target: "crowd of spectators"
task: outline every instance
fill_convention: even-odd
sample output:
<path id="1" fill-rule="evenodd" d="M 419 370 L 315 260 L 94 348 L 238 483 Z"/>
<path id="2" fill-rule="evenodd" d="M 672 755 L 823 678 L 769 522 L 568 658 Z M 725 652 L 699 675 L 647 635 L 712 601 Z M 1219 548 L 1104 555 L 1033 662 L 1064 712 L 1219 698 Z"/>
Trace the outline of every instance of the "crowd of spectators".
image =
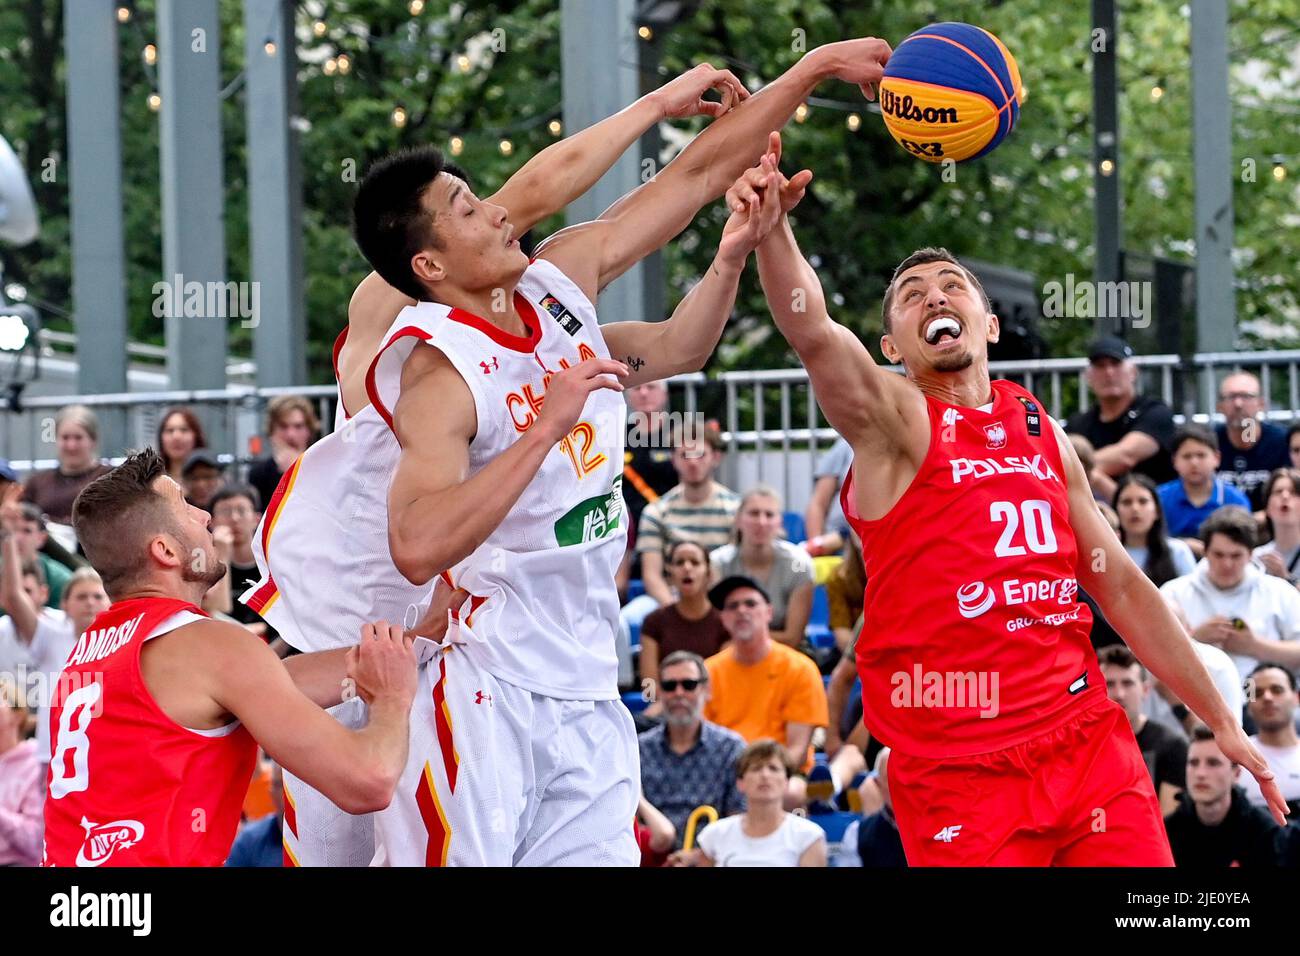
<path id="1" fill-rule="evenodd" d="M 725 448 L 716 428 L 667 427 L 668 388 L 660 381 L 628 390 L 629 436 L 623 472 L 629 547 L 620 572 L 620 679 L 639 724 L 642 792 L 636 825 L 646 865 L 905 866 L 888 780 L 889 751 L 864 726 L 854 647 L 871 633 L 863 614 L 866 573 L 859 543 L 843 516 L 838 494 L 853 453 L 840 439 L 816 463 L 800 541 L 787 538 L 788 516 L 778 491 L 763 484 L 731 489 L 720 480 Z M 1093 344 L 1086 376 L 1095 403 L 1066 424 L 1098 503 L 1129 555 L 1161 591 L 1221 692 L 1275 772 L 1286 799 L 1300 811 L 1300 746 L 1296 676 L 1300 661 L 1300 426 L 1286 431 L 1263 420 L 1266 402 L 1255 376 L 1233 372 L 1219 386 L 1220 424 L 1175 427 L 1171 408 L 1140 391 L 1131 347 L 1109 336 Z M 58 466 L 23 481 L 0 461 L 0 727 L 0 865 L 36 863 L 48 737 L 32 737 L 48 702 L 47 683 L 14 678 L 56 670 L 76 638 L 108 601 L 96 574 L 81 560 L 67 524 L 75 494 L 104 470 L 93 411 L 72 405 L 55 420 Z M 1270 819 L 1253 778 L 1226 760 L 1203 724 L 1134 657 L 1094 604 L 1093 641 L 1109 696 L 1122 707 L 1152 778 L 1178 865 L 1295 865 L 1300 859 L 1297 825 L 1280 828 Z M 156 435 L 168 469 L 191 503 L 211 511 L 218 551 L 230 570 L 203 601 L 206 612 L 235 619 L 285 655 L 291 650 L 237 597 L 258 578 L 252 535 L 283 474 L 320 431 L 312 403 L 289 395 L 269 403 L 266 454 L 240 468 L 208 446 L 200 419 L 188 408 L 168 409 Z M 228 865 L 277 865 L 283 804 L 278 768 L 263 762 L 246 807 L 248 817 Z M 819 596 L 832 645 L 812 646 L 809 625 Z M 692 813 L 711 806 L 719 817 L 695 833 Z"/>

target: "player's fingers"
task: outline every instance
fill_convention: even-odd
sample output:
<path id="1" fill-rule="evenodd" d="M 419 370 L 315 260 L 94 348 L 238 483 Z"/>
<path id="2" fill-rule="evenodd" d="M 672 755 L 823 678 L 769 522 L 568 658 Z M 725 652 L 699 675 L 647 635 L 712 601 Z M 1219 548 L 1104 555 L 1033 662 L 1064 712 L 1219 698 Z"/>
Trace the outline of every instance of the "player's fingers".
<path id="1" fill-rule="evenodd" d="M 769 133 L 768 149 L 769 153 L 773 154 L 775 163 L 779 164 L 780 158 L 782 154 L 782 145 L 780 132 L 775 130 Z"/>
<path id="2" fill-rule="evenodd" d="M 606 359 L 597 357 L 585 360 L 575 368 L 583 368 L 582 377 L 590 379 L 596 376 L 607 374 L 622 376 L 629 374 L 630 370 L 625 363 L 612 359 Z"/>
<path id="3" fill-rule="evenodd" d="M 376 638 L 376 624 L 367 622 L 361 628 L 362 644 L 368 643 Z"/>
<path id="4" fill-rule="evenodd" d="M 716 118 L 724 114 L 728 108 L 725 103 L 706 100 L 701 98 L 697 103 L 696 108 L 696 114 L 706 114 L 712 117 Z"/>

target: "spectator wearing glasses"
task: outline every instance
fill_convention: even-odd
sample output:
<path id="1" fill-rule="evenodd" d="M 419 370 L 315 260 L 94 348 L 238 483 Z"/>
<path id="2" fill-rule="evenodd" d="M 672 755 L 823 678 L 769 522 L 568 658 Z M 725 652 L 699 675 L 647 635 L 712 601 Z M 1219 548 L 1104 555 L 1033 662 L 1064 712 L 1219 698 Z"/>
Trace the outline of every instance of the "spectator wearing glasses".
<path id="1" fill-rule="evenodd" d="M 737 785 L 736 763 L 746 744 L 738 734 L 702 717 L 709 694 L 709 675 L 703 659 L 691 651 L 677 651 L 666 656 L 659 667 L 660 678 L 656 689 L 657 703 L 662 706 L 664 722 L 639 736 L 643 798 L 672 822 L 679 847 L 690 814 L 700 805 L 711 805 L 723 816 L 740 812 L 746 805 Z"/>
<path id="2" fill-rule="evenodd" d="M 758 740 L 746 747 L 737 764 L 736 775 L 739 787 L 749 802 L 745 812 L 710 824 L 699 835 L 699 850 L 677 852 L 670 859 L 670 865 L 688 866 L 757 867 L 826 867 L 828 850 L 825 834 L 817 824 L 783 809 L 783 799 L 791 773 L 791 761 L 782 745 L 772 740 Z"/>
<path id="3" fill-rule="evenodd" d="M 723 622 L 732 640 L 728 647 L 706 661 L 712 692 L 705 706 L 704 716 L 739 733 L 747 742 L 767 738 L 782 742 L 799 774 L 790 776 L 787 806 L 792 809 L 807 803 L 806 775 L 813 765 L 812 736 L 815 729 L 828 725 L 828 704 L 820 673 L 810 658 L 772 639 L 769 630 L 771 603 L 764 588 L 750 577 L 729 576 L 709 591 L 710 602 L 721 611 Z M 833 775 L 837 791 L 865 766 L 859 752 L 856 766 Z M 851 751 L 846 744 L 840 753 Z"/>
<path id="4" fill-rule="evenodd" d="M 1275 469 L 1263 487 L 1261 495 L 1264 504 L 1265 526 L 1270 538 L 1269 542 L 1254 548 L 1253 556 L 1268 574 L 1281 578 L 1294 585 L 1300 582 L 1300 471 L 1289 467 Z"/>
<path id="5" fill-rule="evenodd" d="M 1287 432 L 1265 420 L 1267 402 L 1258 379 L 1251 373 L 1237 372 L 1229 375 L 1220 383 L 1218 409 L 1225 421 L 1214 426 L 1221 460 L 1218 478 L 1233 485 L 1248 497 L 1254 510 L 1261 510 L 1267 502 L 1261 491 L 1272 472 L 1289 464 Z"/>

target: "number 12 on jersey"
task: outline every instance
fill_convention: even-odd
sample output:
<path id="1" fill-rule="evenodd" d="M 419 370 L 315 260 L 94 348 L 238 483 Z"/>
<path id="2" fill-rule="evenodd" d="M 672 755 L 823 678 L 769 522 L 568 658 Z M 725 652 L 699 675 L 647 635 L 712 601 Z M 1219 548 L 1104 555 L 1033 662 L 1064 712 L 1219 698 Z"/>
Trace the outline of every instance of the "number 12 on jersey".
<path id="1" fill-rule="evenodd" d="M 579 479 L 584 478 L 607 461 L 607 456 L 599 452 L 592 453 L 596 442 L 595 428 L 588 422 L 580 421 L 558 444 L 570 460 Z M 581 449 L 576 448 L 575 443 L 580 443 Z"/>

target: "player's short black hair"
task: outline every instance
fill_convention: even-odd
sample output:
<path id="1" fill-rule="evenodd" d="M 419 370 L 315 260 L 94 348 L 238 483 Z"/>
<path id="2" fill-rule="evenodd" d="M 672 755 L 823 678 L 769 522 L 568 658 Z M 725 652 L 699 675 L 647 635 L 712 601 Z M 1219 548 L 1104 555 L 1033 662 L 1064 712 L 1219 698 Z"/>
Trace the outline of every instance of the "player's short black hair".
<path id="1" fill-rule="evenodd" d="M 891 332 L 891 315 L 895 284 L 902 273 L 915 266 L 942 261 L 954 264 L 967 276 L 979 292 L 987 312 L 992 310 L 988 297 L 977 276 L 944 247 L 924 247 L 913 252 L 896 267 L 886 290 L 882 306 L 884 330 L 887 335 Z"/>
<path id="2" fill-rule="evenodd" d="M 428 247 L 441 248 L 431 217 L 423 207 L 421 200 L 429 185 L 444 172 L 469 182 L 466 173 L 454 164 L 448 163 L 440 150 L 431 146 L 420 146 L 392 154 L 369 167 L 359 187 L 353 206 L 353 230 L 355 241 L 376 272 L 393 287 L 418 300 L 428 300 L 429 294 L 411 269 L 410 260 L 420 250 Z"/>

